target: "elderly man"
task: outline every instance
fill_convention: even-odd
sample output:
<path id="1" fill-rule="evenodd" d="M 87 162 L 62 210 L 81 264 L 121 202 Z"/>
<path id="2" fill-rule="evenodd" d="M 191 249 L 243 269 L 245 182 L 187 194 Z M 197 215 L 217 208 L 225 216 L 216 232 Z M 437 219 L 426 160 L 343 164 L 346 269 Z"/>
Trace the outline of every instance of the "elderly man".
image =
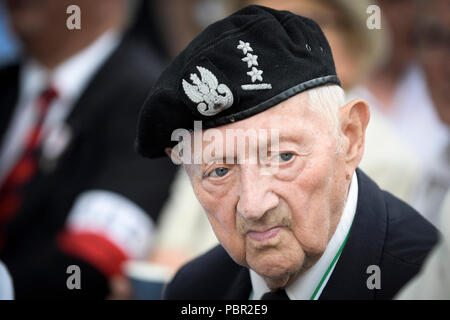
<path id="1" fill-rule="evenodd" d="M 157 157 L 168 153 L 175 160 L 183 163 L 197 197 L 204 208 L 214 231 L 221 244 L 182 268 L 167 287 L 165 297 L 169 299 L 374 299 L 389 299 L 419 270 L 424 258 L 436 241 L 436 230 L 409 206 L 379 188 L 357 167 L 364 151 L 364 134 L 369 118 L 368 105 L 360 99 L 345 104 L 328 43 L 318 25 L 311 20 L 290 13 L 257 6 L 249 6 L 207 28 L 177 57 L 157 82 L 140 114 L 137 147 L 141 154 L 148 157 Z"/>

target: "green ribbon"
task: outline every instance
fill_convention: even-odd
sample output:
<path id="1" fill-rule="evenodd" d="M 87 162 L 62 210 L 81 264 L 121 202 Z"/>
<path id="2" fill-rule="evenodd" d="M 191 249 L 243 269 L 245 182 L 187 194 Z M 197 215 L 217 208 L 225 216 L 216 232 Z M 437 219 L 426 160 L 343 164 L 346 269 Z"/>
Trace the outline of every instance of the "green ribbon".
<path id="1" fill-rule="evenodd" d="M 315 300 L 316 297 L 322 285 L 326 279 L 328 275 L 336 264 L 338 259 L 340 256 L 347 241 L 351 229 L 351 225 L 349 229 L 349 230 L 344 240 L 335 256 L 320 281 L 309 300 Z M 252 290 L 249 297 L 249 300 L 252 300 L 254 294 L 253 290 Z"/>
<path id="2" fill-rule="evenodd" d="M 328 275 L 331 271 L 337 262 L 337 261 L 340 256 L 347 241 L 350 232 L 351 226 L 346 236 L 337 253 L 333 259 L 319 283 L 315 290 L 310 298 L 310 300 L 315 300 L 316 296 L 318 293 L 321 287 Z"/>

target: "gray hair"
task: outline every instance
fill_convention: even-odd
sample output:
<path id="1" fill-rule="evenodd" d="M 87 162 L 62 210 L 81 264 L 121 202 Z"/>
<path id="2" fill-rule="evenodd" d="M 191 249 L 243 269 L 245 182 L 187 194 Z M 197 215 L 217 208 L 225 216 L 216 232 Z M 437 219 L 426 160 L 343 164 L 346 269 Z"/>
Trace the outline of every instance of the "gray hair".
<path id="1" fill-rule="evenodd" d="M 337 147 L 336 152 L 340 152 L 341 148 L 341 135 L 339 125 L 339 115 L 338 111 L 341 106 L 345 105 L 345 95 L 344 91 L 340 86 L 336 85 L 325 85 L 327 86 L 322 86 L 308 90 L 309 107 L 312 111 L 316 112 L 327 119 L 332 127 L 335 135 Z"/>

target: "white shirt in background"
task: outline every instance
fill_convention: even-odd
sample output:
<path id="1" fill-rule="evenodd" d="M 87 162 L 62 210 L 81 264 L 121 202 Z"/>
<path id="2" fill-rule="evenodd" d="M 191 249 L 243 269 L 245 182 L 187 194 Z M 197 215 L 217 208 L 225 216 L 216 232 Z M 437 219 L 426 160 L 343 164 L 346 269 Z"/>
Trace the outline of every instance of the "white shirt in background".
<path id="1" fill-rule="evenodd" d="M 381 112 L 382 108 L 380 103 L 373 94 L 363 87 L 359 87 L 352 91 L 352 94 L 366 100 L 374 113 L 382 117 L 396 135 L 407 149 L 409 156 L 405 153 L 399 158 L 401 154 L 379 141 L 376 152 L 380 153 L 375 163 L 376 156 L 373 149 L 367 149 L 360 167 L 364 168 L 367 164 L 372 167 L 378 165 L 382 169 L 381 163 L 386 163 L 386 170 L 382 170 L 375 174 L 368 173 L 381 187 L 393 193 L 410 204 L 432 223 L 437 226 L 444 197 L 450 186 L 450 159 L 448 155 L 450 148 L 450 130 L 440 119 L 431 99 L 423 70 L 418 65 L 411 65 L 399 83 L 393 98 L 391 112 Z M 366 142 L 377 140 L 376 135 L 386 135 L 380 130 L 370 132 L 370 122 Z M 407 197 L 400 196 L 396 191 L 409 188 Z M 417 162 L 419 166 L 415 173 L 413 162 Z M 381 176 L 381 180 L 390 181 L 385 185 L 378 181 Z M 382 160 L 382 156 L 393 159 Z M 402 167 L 398 167 L 399 162 L 403 162 Z M 389 162 L 396 165 L 396 169 Z M 373 156 L 367 156 L 370 152 Z M 390 166 L 394 170 L 388 170 Z M 383 172 L 387 175 L 383 178 Z"/>
<path id="2" fill-rule="evenodd" d="M 411 65 L 399 83 L 399 84 L 392 100 L 392 111 L 388 113 L 384 112 L 380 102 L 377 99 L 370 91 L 363 87 L 359 87 L 355 90 L 359 97 L 367 101 L 371 107 L 378 110 L 391 125 L 392 128 L 413 153 L 420 163 L 422 168 L 428 168 L 434 165 L 434 161 L 446 146 L 449 140 L 448 128 L 441 122 L 429 94 L 424 73 L 417 65 Z"/>
<path id="3" fill-rule="evenodd" d="M 14 292 L 12 280 L 7 269 L 5 265 L 0 261 L 0 300 L 10 300 L 14 299 Z"/>

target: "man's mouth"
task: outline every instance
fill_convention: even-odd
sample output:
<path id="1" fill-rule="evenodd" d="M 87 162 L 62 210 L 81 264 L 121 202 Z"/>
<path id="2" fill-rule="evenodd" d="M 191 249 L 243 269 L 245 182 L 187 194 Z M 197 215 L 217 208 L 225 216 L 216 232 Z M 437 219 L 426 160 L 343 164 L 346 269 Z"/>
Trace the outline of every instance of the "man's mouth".
<path id="1" fill-rule="evenodd" d="M 276 236 L 280 230 L 282 228 L 278 226 L 261 231 L 253 230 L 248 231 L 247 234 L 250 239 L 257 241 L 265 241 L 270 239 Z"/>

